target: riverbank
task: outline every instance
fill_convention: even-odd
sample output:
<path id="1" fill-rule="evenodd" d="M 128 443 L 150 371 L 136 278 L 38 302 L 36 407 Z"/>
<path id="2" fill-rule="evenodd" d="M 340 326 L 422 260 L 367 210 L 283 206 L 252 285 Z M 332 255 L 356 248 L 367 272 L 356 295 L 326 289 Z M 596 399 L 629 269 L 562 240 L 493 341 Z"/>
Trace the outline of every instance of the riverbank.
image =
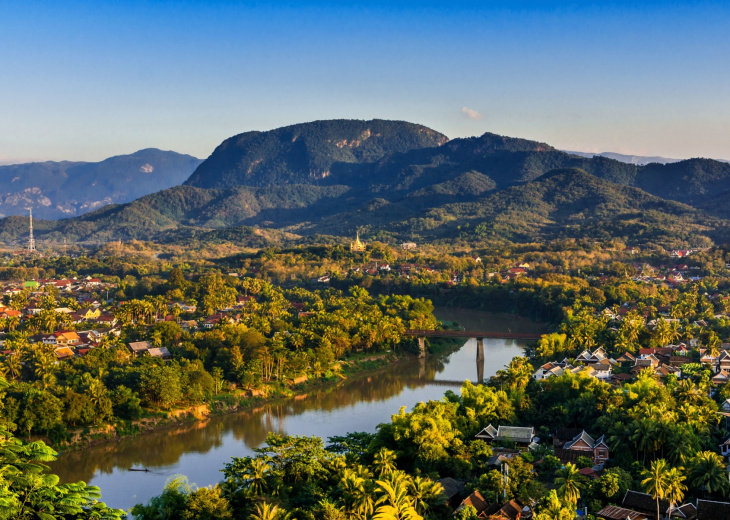
<path id="1" fill-rule="evenodd" d="M 124 439 L 206 422 L 214 417 L 256 410 L 271 404 L 292 399 L 306 399 L 308 394 L 336 386 L 346 381 L 356 380 L 379 374 L 398 364 L 414 361 L 416 349 L 411 352 L 405 349 L 398 353 L 361 354 L 340 361 L 322 376 L 314 379 L 309 379 L 305 376 L 291 380 L 286 384 L 274 383 L 257 390 L 236 390 L 215 395 L 205 402 L 167 411 L 151 411 L 137 421 L 119 421 L 115 423 L 69 431 L 66 442 L 50 444 L 60 452 L 77 451 L 96 446 L 118 443 Z M 435 313 L 445 328 L 463 328 L 483 330 L 519 329 L 529 331 L 544 330 L 544 325 L 512 314 L 496 314 L 468 309 L 448 308 L 438 308 Z M 458 338 L 427 338 L 429 357 L 437 359 L 444 358 L 461 348 L 465 340 Z"/>
<path id="2" fill-rule="evenodd" d="M 238 390 L 220 393 L 212 397 L 206 402 L 165 411 L 151 411 L 139 420 L 131 421 L 120 421 L 95 427 L 68 431 L 66 442 L 51 443 L 49 438 L 41 438 L 60 452 L 78 451 L 91 447 L 120 442 L 122 439 L 185 426 L 186 424 L 203 423 L 216 416 L 238 413 L 249 410 L 254 411 L 258 408 L 288 399 L 305 398 L 308 393 L 336 386 L 344 381 L 371 376 L 398 364 L 412 360 L 413 354 L 387 352 L 379 354 L 362 356 L 340 361 L 321 377 L 312 379 L 306 378 L 296 378 L 285 385 L 277 383 L 257 390 Z M 446 349 L 438 348 L 439 354 Z"/>

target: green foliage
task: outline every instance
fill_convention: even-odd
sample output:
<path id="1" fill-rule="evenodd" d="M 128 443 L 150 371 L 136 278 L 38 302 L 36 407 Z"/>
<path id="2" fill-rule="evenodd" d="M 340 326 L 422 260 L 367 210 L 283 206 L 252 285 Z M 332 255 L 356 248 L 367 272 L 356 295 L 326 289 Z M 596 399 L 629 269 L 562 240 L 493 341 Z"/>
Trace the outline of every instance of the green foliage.
<path id="1" fill-rule="evenodd" d="M 53 520 L 59 518 L 69 518 L 106 520 L 121 519 L 124 515 L 123 511 L 109 508 L 103 503 L 98 501 L 100 495 L 98 487 L 88 486 L 82 482 L 70 484 L 59 484 L 59 478 L 55 475 L 47 473 L 49 468 L 43 463 L 54 460 L 56 453 L 42 442 L 33 442 L 25 444 L 16 439 L 6 429 L 0 429 L 0 514 L 1 518 Z M 6 382 L 0 378 L 0 383 Z"/>

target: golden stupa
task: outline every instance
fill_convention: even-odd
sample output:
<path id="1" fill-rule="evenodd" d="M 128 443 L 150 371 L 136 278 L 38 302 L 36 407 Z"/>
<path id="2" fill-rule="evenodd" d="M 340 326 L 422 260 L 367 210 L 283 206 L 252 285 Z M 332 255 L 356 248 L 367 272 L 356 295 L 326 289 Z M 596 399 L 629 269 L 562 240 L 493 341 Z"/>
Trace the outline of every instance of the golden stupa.
<path id="1" fill-rule="evenodd" d="M 355 242 L 351 242 L 350 245 L 350 251 L 355 252 L 364 252 L 366 248 L 365 249 L 365 244 L 360 241 L 359 236 L 359 232 L 357 232 Z"/>

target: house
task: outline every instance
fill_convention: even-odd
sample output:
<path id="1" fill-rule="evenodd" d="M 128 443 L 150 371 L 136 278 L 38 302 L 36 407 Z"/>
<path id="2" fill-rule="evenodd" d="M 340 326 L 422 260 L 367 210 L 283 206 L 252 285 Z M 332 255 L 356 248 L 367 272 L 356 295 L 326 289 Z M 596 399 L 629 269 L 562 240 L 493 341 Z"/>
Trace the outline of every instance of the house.
<path id="1" fill-rule="evenodd" d="M 101 324 L 105 325 L 109 327 L 113 327 L 117 322 L 117 319 L 113 316 L 109 314 L 102 314 L 97 317 L 96 321 L 100 324 Z"/>
<path id="2" fill-rule="evenodd" d="M 522 506 L 514 500 L 510 500 L 510 501 L 501 506 L 498 504 L 492 504 L 478 517 L 490 520 L 518 520 L 530 518 L 532 517 L 532 512 L 530 508 L 526 506 Z"/>
<path id="3" fill-rule="evenodd" d="M 59 331 L 54 334 L 56 340 L 56 344 L 60 346 L 72 346 L 80 344 L 81 342 L 80 338 L 76 332 L 70 331 Z"/>
<path id="4" fill-rule="evenodd" d="M 591 480 L 594 480 L 600 477 L 599 473 L 592 468 L 591 467 L 587 467 L 585 468 L 581 468 L 578 473 Z"/>
<path id="5" fill-rule="evenodd" d="M 604 520 L 650 520 L 654 517 L 651 517 L 646 514 L 615 506 L 606 506 L 597 513 L 597 517 Z"/>
<path id="6" fill-rule="evenodd" d="M 624 374 L 620 373 L 618 374 L 612 374 L 609 379 L 609 383 L 615 386 L 620 386 L 624 383 L 631 380 L 632 376 L 629 374 Z"/>
<path id="7" fill-rule="evenodd" d="M 465 482 L 453 479 L 450 476 L 436 481 L 441 485 L 442 489 L 441 493 L 450 507 L 455 507 L 454 501 L 458 499 L 459 495 L 464 491 L 465 486 Z"/>
<path id="8" fill-rule="evenodd" d="M 180 324 L 182 330 L 191 330 L 196 328 L 198 323 L 194 320 L 184 320 L 186 321 L 181 321 Z"/>
<path id="9" fill-rule="evenodd" d="M 730 436 L 728 436 L 719 447 L 720 447 L 721 454 L 725 457 L 728 457 L 730 454 Z"/>
<path id="10" fill-rule="evenodd" d="M 488 504 L 484 498 L 476 489 L 472 494 L 465 498 L 457 508 L 454 513 L 458 513 L 467 506 L 471 506 L 475 508 L 477 512 L 477 516 L 484 512 L 487 508 Z"/>
<path id="11" fill-rule="evenodd" d="M 624 364 L 628 364 L 633 365 L 636 361 L 636 357 L 631 354 L 632 353 L 626 352 L 616 360 L 623 365 Z"/>
<path id="12" fill-rule="evenodd" d="M 726 519 L 730 518 L 730 503 L 724 502 L 719 502 L 699 499 L 697 505 L 697 520 L 707 520 Z"/>
<path id="13" fill-rule="evenodd" d="M 149 351 L 150 348 L 152 348 L 151 344 L 147 341 L 140 341 L 138 342 L 132 342 L 128 344 L 128 347 L 131 352 L 138 357 Z"/>
<path id="14" fill-rule="evenodd" d="M 730 369 L 722 368 L 718 373 L 713 376 L 711 380 L 713 384 L 726 384 L 730 379 Z"/>
<path id="15" fill-rule="evenodd" d="M 89 307 L 85 307 L 76 312 L 82 319 L 88 321 L 97 319 L 101 316 L 101 312 L 99 308 Z"/>
<path id="16" fill-rule="evenodd" d="M 594 464 L 601 464 L 608 460 L 610 450 L 605 440 L 605 436 L 601 436 L 598 440 L 594 440 L 584 429 L 571 440 L 563 444 L 562 450 L 574 452 L 580 452 L 577 456 L 584 455 L 590 457 Z M 556 449 L 556 455 L 558 454 Z"/>
<path id="17" fill-rule="evenodd" d="M 622 507 L 641 513 L 643 513 L 652 518 L 656 517 L 657 505 L 656 500 L 649 494 L 628 490 L 623 500 Z M 659 508 L 662 519 L 669 519 L 668 515 L 671 507 L 671 514 L 672 518 L 693 520 L 697 515 L 697 508 L 690 503 L 672 506 L 667 500 L 659 500 Z M 711 518 L 725 518 L 721 516 Z"/>
<path id="18" fill-rule="evenodd" d="M 65 347 L 59 347 L 54 350 L 55 355 L 56 355 L 59 360 L 63 360 L 68 359 L 74 356 L 74 352 L 70 348 L 63 346 Z"/>
<path id="19" fill-rule="evenodd" d="M 166 347 L 157 347 L 155 348 L 151 348 L 146 351 L 150 356 L 162 358 L 164 360 L 171 359 L 171 354 Z"/>
<path id="20" fill-rule="evenodd" d="M 611 375 L 612 367 L 610 362 L 607 358 L 600 361 L 591 365 L 594 372 L 593 374 L 596 378 L 604 380 L 608 380 Z"/>
<path id="21" fill-rule="evenodd" d="M 720 409 L 724 412 L 730 412 L 730 398 L 728 398 L 720 405 Z"/>
<path id="22" fill-rule="evenodd" d="M 476 435 L 476 438 L 488 441 L 505 442 L 514 442 L 519 445 L 526 447 L 532 444 L 535 437 L 534 428 L 530 427 L 499 426 L 496 430 L 491 424 Z"/>

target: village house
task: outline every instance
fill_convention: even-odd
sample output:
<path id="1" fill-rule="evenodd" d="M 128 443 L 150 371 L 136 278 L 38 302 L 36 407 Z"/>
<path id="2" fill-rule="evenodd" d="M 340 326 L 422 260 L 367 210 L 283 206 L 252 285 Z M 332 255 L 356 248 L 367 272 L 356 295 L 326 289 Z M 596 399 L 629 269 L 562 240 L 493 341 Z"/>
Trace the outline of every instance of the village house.
<path id="1" fill-rule="evenodd" d="M 491 442 L 513 442 L 517 445 L 524 448 L 532 446 L 535 437 L 534 427 L 524 427 L 502 426 L 495 428 L 490 424 L 475 436 L 476 438 Z"/>
<path id="2" fill-rule="evenodd" d="M 74 346 L 80 344 L 81 342 L 80 338 L 76 332 L 72 331 L 59 331 L 54 333 L 56 340 L 56 344 L 60 346 Z"/>
<path id="3" fill-rule="evenodd" d="M 606 506 L 597 513 L 597 518 L 604 520 L 650 520 L 654 518 L 649 516 L 646 514 L 620 507 L 614 506 Z"/>
<path id="4" fill-rule="evenodd" d="M 624 497 L 621 507 L 644 514 L 651 518 L 656 518 L 657 504 L 650 494 L 629 490 Z M 671 507 L 671 519 L 693 519 L 697 517 L 697 509 L 694 505 L 690 503 L 678 505 L 672 505 L 668 500 L 659 500 L 659 508 L 662 520 L 668 520 Z M 723 518 L 721 517 L 712 517 L 715 518 Z"/>
<path id="5" fill-rule="evenodd" d="M 698 499 L 697 504 L 697 513 L 696 520 L 707 520 L 726 519 L 730 518 L 730 503 L 713 501 L 709 500 Z"/>
<path id="6" fill-rule="evenodd" d="M 602 464 L 609 459 L 609 448 L 603 435 L 599 439 L 595 440 L 583 430 L 577 435 L 573 439 L 563 445 L 562 449 L 568 451 L 577 452 L 592 459 L 594 465 Z"/>
<path id="7" fill-rule="evenodd" d="M 147 341 L 140 341 L 136 342 L 132 342 L 127 345 L 131 353 L 138 357 L 142 356 L 145 353 L 151 348 L 152 348 L 151 344 Z"/>
<path id="8" fill-rule="evenodd" d="M 164 360 L 171 359 L 171 354 L 166 347 L 154 347 L 156 348 L 151 348 L 146 351 L 150 356 L 162 358 Z"/>
<path id="9" fill-rule="evenodd" d="M 54 350 L 55 355 L 56 355 L 59 360 L 63 360 L 68 359 L 74 357 L 74 351 L 68 347 L 63 346 L 65 347 L 59 347 Z"/>
<path id="10" fill-rule="evenodd" d="M 725 457 L 726 457 L 730 456 L 730 436 L 728 436 L 719 447 L 720 447 L 721 454 Z"/>
<path id="11" fill-rule="evenodd" d="M 101 313 L 100 308 L 89 307 L 85 307 L 76 312 L 82 319 L 87 321 L 94 320 L 100 317 Z"/>

